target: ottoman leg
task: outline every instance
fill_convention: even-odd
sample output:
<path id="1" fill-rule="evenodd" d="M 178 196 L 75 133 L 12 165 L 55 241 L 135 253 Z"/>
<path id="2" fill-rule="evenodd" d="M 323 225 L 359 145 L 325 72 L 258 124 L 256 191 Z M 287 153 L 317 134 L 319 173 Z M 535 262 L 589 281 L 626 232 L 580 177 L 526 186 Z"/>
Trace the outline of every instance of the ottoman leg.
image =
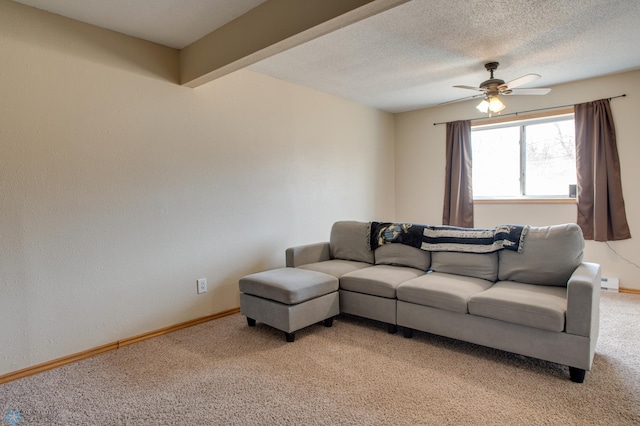
<path id="1" fill-rule="evenodd" d="M 249 327 L 254 327 L 256 324 L 256 320 L 251 318 L 247 317 L 247 322 Z"/>
<path id="2" fill-rule="evenodd" d="M 326 327 L 332 327 L 334 317 L 329 317 L 331 318 L 328 318 L 323 321 L 323 325 Z"/>
<path id="3" fill-rule="evenodd" d="M 285 336 L 286 342 L 294 342 L 295 338 L 295 332 L 290 332 L 292 333 L 285 332 Z"/>
<path id="4" fill-rule="evenodd" d="M 387 332 L 390 334 L 395 334 L 397 331 L 397 325 L 392 324 L 388 323 L 387 324 Z"/>

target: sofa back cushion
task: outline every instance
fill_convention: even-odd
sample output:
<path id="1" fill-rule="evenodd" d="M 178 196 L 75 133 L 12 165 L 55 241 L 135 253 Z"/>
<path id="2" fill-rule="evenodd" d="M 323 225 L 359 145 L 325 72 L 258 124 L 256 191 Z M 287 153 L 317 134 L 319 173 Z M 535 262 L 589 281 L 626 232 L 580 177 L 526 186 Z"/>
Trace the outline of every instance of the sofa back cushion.
<path id="1" fill-rule="evenodd" d="M 385 244 L 376 249 L 374 253 L 375 261 L 376 265 L 384 264 L 387 265 L 404 266 L 419 269 L 426 272 L 430 267 L 431 259 L 430 252 L 426 251 L 400 243 L 391 243 L 389 244 Z"/>
<path id="2" fill-rule="evenodd" d="M 431 269 L 434 271 L 460 275 L 484 279 L 495 282 L 498 275 L 498 256 L 497 252 L 487 253 L 470 253 L 456 252 L 436 251 L 431 253 Z"/>
<path id="3" fill-rule="evenodd" d="M 330 237 L 330 250 L 331 258 L 364 262 L 374 264 L 374 256 L 373 252 L 370 248 L 369 236 L 370 236 L 370 222 L 345 221 L 334 222 L 331 230 Z"/>
<path id="4" fill-rule="evenodd" d="M 530 227 L 523 241 L 523 249 L 521 253 L 507 250 L 499 251 L 499 281 L 513 281 L 532 284 L 559 286 L 566 286 L 569 278 L 583 260 L 584 239 L 580 227 L 574 223 L 541 227 Z"/>

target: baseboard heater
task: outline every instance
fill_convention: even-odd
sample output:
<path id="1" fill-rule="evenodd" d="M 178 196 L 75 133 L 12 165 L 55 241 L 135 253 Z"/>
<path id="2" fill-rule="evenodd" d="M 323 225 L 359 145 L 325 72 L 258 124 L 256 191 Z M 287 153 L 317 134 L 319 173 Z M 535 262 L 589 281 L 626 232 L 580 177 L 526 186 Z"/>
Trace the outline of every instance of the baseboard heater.
<path id="1" fill-rule="evenodd" d="M 605 291 L 618 292 L 619 290 L 619 280 L 618 278 L 608 277 L 602 277 L 601 280 L 601 290 Z"/>

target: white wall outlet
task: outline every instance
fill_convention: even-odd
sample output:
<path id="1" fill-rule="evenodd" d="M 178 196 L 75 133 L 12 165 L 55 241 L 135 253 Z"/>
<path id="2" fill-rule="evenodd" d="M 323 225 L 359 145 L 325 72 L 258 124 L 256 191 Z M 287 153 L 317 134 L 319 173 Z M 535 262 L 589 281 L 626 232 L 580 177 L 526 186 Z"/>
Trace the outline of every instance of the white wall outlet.
<path id="1" fill-rule="evenodd" d="M 199 294 L 206 293 L 207 291 L 207 282 L 206 278 L 202 278 L 197 280 L 197 293 Z"/>

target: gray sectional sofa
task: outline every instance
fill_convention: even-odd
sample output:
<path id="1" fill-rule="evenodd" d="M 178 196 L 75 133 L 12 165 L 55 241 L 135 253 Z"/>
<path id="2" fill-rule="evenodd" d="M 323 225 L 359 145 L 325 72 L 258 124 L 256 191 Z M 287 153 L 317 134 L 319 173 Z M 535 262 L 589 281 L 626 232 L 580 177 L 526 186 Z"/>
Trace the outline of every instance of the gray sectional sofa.
<path id="1" fill-rule="evenodd" d="M 372 223 L 343 221 L 333 224 L 328 242 L 293 247 L 286 250 L 286 266 L 322 272 L 339 278 L 339 312 L 368 318 L 386 323 L 389 333 L 395 333 L 401 326 L 405 337 L 411 337 L 415 329 L 569 366 L 571 380 L 581 383 L 592 365 L 599 327 L 600 265 L 583 262 L 584 240 L 580 229 L 575 223 L 541 227 L 527 227 L 521 252 L 502 250 L 486 253 L 472 253 L 449 251 L 429 251 L 403 244 L 384 244 L 373 250 L 370 237 Z"/>

